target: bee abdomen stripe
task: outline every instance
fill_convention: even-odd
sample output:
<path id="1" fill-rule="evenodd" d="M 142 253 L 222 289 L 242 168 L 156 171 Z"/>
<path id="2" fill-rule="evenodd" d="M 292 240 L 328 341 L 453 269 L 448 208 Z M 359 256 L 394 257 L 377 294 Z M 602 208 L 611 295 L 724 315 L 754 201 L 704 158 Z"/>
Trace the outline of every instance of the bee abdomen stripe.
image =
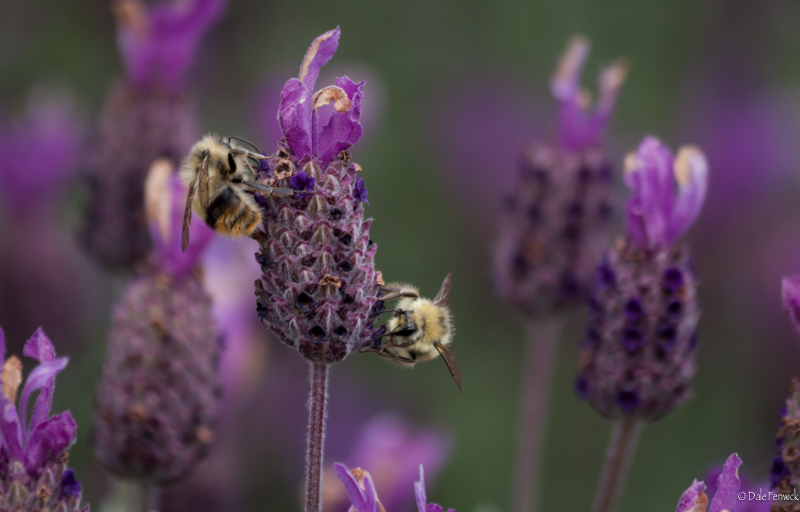
<path id="1" fill-rule="evenodd" d="M 228 210 L 230 205 L 239 205 L 240 200 L 230 187 L 226 187 L 220 194 L 215 197 L 213 201 L 209 205 L 207 211 L 206 223 L 211 227 L 216 228 L 218 219 Z"/>

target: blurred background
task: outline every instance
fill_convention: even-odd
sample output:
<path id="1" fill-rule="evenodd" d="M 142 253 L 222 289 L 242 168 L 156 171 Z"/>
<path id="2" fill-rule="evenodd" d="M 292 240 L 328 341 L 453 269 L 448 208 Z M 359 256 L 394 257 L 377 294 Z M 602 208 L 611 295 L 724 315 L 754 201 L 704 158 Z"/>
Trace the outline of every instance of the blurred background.
<path id="1" fill-rule="evenodd" d="M 395 6 L 365 1 L 279 3 L 229 0 L 222 16 L 201 40 L 184 88 L 199 120 L 195 138 L 208 131 L 245 137 L 270 154 L 277 141 L 274 121 L 281 84 L 295 75 L 309 42 L 338 25 L 343 29 L 338 52 L 322 72 L 319 87 L 344 74 L 367 82 L 363 110 L 364 138 L 351 150 L 369 190 L 372 239 L 379 245 L 375 263 L 387 280 L 412 282 L 433 297 L 447 272 L 453 272 L 452 310 L 458 331 L 453 345 L 463 376 L 463 397 L 438 361 L 405 372 L 373 356 L 355 354 L 333 367 L 326 459 L 371 470 L 379 489 L 401 488 L 396 510 L 411 510 L 417 464 L 426 463 L 429 499 L 462 512 L 509 509 L 523 351 L 523 318 L 493 296 L 490 277 L 492 245 L 500 202 L 515 178 L 515 150 L 521 143 L 548 136 L 555 127 L 556 105 L 549 93 L 548 80 L 569 37 L 583 33 L 593 44 L 583 83 L 593 90 L 598 70 L 621 55 L 633 62 L 608 133 L 609 152 L 616 165 L 618 205 L 626 198 L 618 172 L 623 156 L 647 134 L 655 134 L 671 147 L 693 142 L 707 151 L 711 175 L 707 205 L 688 237 L 701 283 L 699 291 L 703 312 L 693 400 L 643 431 L 620 510 L 673 510 L 686 487 L 734 451 L 745 461 L 741 471 L 754 483 L 768 480 L 779 411 L 793 375 L 800 374 L 800 347 L 780 302 L 780 277 L 800 273 L 800 27 L 800 4 L 789 0 L 640 2 L 635 0 L 538 2 L 407 1 Z M 71 363 L 58 379 L 53 411 L 71 410 L 79 423 L 79 439 L 70 457 L 87 499 L 98 511 L 114 487 L 92 452 L 92 404 L 112 311 L 128 278 L 102 270 L 77 241 L 89 199 L 82 175 L 98 138 L 98 120 L 112 84 L 124 77 L 110 4 L 104 0 L 65 2 L 36 0 L 0 4 L 0 211 L 0 319 L 10 351 L 17 352 L 39 324 Z M 219 447 L 192 477 L 164 494 L 164 510 L 200 510 L 206 492 L 245 510 L 298 510 L 302 483 L 307 369 L 300 356 L 273 339 L 257 322 L 254 300 L 235 303 L 242 318 L 236 330 L 235 383 L 228 386 Z M 583 313 L 572 316 L 559 351 L 545 453 L 542 510 L 587 510 L 591 504 L 611 426 L 573 393 L 577 351 L 585 327 Z M 220 290 L 247 297 L 258 271 L 246 242 L 231 246 L 221 242 L 211 252 L 222 261 L 209 273 Z M 46 196 L 33 207 L 27 195 L 43 191 L 14 188 L 29 174 L 52 174 Z M 381 450 L 414 460 L 405 474 L 364 460 Z M 45 129 L 31 141 L 24 136 L 38 118 Z M 325 492 L 342 493 L 340 482 L 330 481 Z M 252 265 L 250 278 L 232 275 Z"/>

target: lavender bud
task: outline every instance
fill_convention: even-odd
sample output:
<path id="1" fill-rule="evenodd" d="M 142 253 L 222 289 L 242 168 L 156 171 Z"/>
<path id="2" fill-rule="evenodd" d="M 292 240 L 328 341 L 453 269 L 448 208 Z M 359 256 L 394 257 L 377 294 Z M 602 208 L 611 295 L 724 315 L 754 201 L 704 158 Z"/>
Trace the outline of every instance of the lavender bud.
<path id="1" fill-rule="evenodd" d="M 338 78 L 335 85 L 313 93 L 319 70 L 335 53 L 340 33 L 338 28 L 319 36 L 312 44 L 303 62 L 299 78 L 289 80 L 282 91 L 279 118 L 284 135 L 276 155 L 261 165 L 259 175 L 260 181 L 302 192 L 289 196 L 257 197 L 264 209 L 263 227 L 253 235 L 261 247 L 256 257 L 262 267 L 262 277 L 256 281 L 257 310 L 260 318 L 284 343 L 297 349 L 306 358 L 319 364 L 341 360 L 370 337 L 368 316 L 375 304 L 378 287 L 374 263 L 376 248 L 369 236 L 370 219 L 364 220 L 363 202 L 367 200 L 367 191 L 357 173 L 362 168 L 352 162 L 348 149 L 359 140 L 361 133 L 360 116 L 363 82 L 355 83 L 346 77 Z M 330 120 L 324 127 L 320 125 L 319 109 L 329 104 L 334 105 Z"/>
<path id="2" fill-rule="evenodd" d="M 520 154 L 518 180 L 504 207 L 495 254 L 494 282 L 498 295 L 518 306 L 528 315 L 546 315 L 566 307 L 577 305 L 585 298 L 596 265 L 608 240 L 608 229 L 612 211 L 610 195 L 612 170 L 602 144 L 602 135 L 627 69 L 624 63 L 616 63 L 605 69 L 601 76 L 600 97 L 593 111 L 587 112 L 585 96 L 580 89 L 579 75 L 588 51 L 588 43 L 582 39 L 575 39 L 570 43 L 551 84 L 553 93 L 560 103 L 560 124 L 557 137 L 550 141 L 538 144 Z"/>

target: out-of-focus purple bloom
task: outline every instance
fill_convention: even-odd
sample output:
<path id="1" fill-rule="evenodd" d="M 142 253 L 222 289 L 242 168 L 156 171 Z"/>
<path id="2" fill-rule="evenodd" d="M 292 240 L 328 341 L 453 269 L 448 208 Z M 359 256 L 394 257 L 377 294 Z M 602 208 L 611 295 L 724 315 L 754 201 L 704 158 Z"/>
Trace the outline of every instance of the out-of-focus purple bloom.
<path id="1" fill-rule="evenodd" d="M 314 90 L 320 69 L 332 58 L 338 46 L 340 31 L 338 27 L 314 39 L 308 50 L 300 68 L 299 78 L 293 78 L 286 82 L 282 91 L 278 118 L 289 148 L 299 160 L 307 156 L 316 156 L 322 164 L 326 165 L 342 151 L 347 150 L 360 139 L 362 132 L 360 121 L 361 101 L 365 82 L 355 83 L 345 76 L 336 79 L 336 85 L 326 87 L 316 92 Z M 319 108 L 331 103 L 335 110 L 326 126 L 320 126 Z"/>
<path id="2" fill-rule="evenodd" d="M 77 170 L 78 159 L 82 149 L 84 126 L 73 105 L 69 96 L 63 93 L 53 94 L 43 90 L 35 90 L 29 94 L 24 114 L 17 119 L 0 119 L 0 154 L 4 155 L 0 163 L 0 204 L 7 215 L 28 216 L 34 211 L 52 207 L 53 199 L 66 182 Z"/>
<path id="3" fill-rule="evenodd" d="M 450 442 L 446 434 L 433 430 L 412 430 L 411 426 L 401 417 L 388 414 L 382 414 L 370 420 L 358 433 L 356 446 L 346 458 L 348 462 L 370 468 L 370 472 L 376 477 L 376 486 L 382 502 L 389 510 L 404 510 L 411 496 L 408 492 L 407 483 L 416 476 L 420 464 L 426 467 L 429 475 L 435 478 L 441 469 L 450 452 Z M 340 505 L 345 497 L 335 491 L 339 488 L 326 481 L 323 486 L 325 490 L 323 508 L 333 510 L 344 510 Z"/>
<path id="4" fill-rule="evenodd" d="M 187 70 L 191 64 L 198 44 L 202 36 L 221 16 L 226 0 L 191 0 L 166 2 L 149 8 L 140 0 L 116 0 L 115 11 L 119 24 L 117 36 L 118 45 L 129 80 L 140 88 L 162 87 L 172 92 L 180 88 Z"/>
<path id="5" fill-rule="evenodd" d="M 785 310 L 788 315 L 797 334 L 800 338 L 800 275 L 782 279 L 782 298 Z"/>
<path id="6" fill-rule="evenodd" d="M 620 87 L 626 78 L 628 64 L 624 61 L 619 61 L 604 69 L 600 76 L 598 84 L 599 90 L 598 99 L 593 110 L 589 111 L 589 101 L 587 95 L 580 85 L 580 75 L 590 49 L 588 41 L 580 36 L 570 40 L 567 50 L 551 80 L 551 92 L 560 102 L 558 140 L 565 149 L 578 150 L 599 144 L 612 113 Z"/>
<path id="7" fill-rule="evenodd" d="M 734 453 L 728 458 L 723 467 L 722 473 L 717 480 L 716 491 L 707 512 L 714 512 L 733 511 L 737 503 L 737 497 L 741 483 L 738 473 L 738 469 L 742 462 L 738 455 Z M 708 505 L 708 498 L 705 492 L 706 488 L 705 484 L 701 481 L 694 480 L 693 484 L 683 493 L 675 512 L 705 512 Z"/>
<path id="8" fill-rule="evenodd" d="M 697 218 L 705 198 L 708 180 L 708 167 L 705 157 L 699 148 L 686 146 L 680 149 L 676 157 L 656 138 L 648 136 L 641 143 L 636 153 L 631 153 L 626 157 L 624 177 L 625 183 L 633 192 L 626 209 L 629 236 L 640 249 L 654 249 L 668 247 L 684 234 Z"/>
<path id="9" fill-rule="evenodd" d="M 195 218 L 190 227 L 191 243 L 185 252 L 182 251 L 180 242 L 187 194 L 187 190 L 171 162 L 165 159 L 159 159 L 152 164 L 145 185 L 146 209 L 158 267 L 163 272 L 179 279 L 198 266 L 200 256 L 214 238 L 215 231 L 193 213 Z"/>
<path id="10" fill-rule="evenodd" d="M 68 357 L 56 357 L 55 349 L 40 327 L 26 343 L 22 354 L 40 361 L 28 376 L 17 407 L 17 393 L 22 380 L 22 362 L 15 355 L 4 361 L 0 378 L 2 385 L 0 428 L 0 480 L 3 484 L 0 499 L 13 510 L 33 510 L 34 504 L 44 505 L 45 509 L 70 511 L 77 510 L 80 505 L 81 489 L 71 470 L 67 470 L 63 455 L 76 440 L 77 432 L 76 422 L 69 411 L 51 416 L 50 411 L 55 383 L 55 376 L 65 368 L 68 362 Z M 27 424 L 27 403 L 35 391 L 39 391 L 30 420 Z M 0 360 L 5 357 L 5 337 L 0 328 Z"/>

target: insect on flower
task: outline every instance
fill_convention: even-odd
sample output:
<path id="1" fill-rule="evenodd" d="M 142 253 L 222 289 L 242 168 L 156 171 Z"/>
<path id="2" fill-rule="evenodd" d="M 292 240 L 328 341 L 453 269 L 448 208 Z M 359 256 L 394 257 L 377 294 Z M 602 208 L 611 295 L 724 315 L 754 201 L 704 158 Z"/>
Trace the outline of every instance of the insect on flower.
<path id="1" fill-rule="evenodd" d="M 236 137 L 227 137 L 227 142 L 215 134 L 207 134 L 192 147 L 181 170 L 181 179 L 189 187 L 184 217 L 181 242 L 183 252 L 189 245 L 189 230 L 193 210 L 211 227 L 219 233 L 232 236 L 251 235 L 261 223 L 262 216 L 251 189 L 257 190 L 268 195 L 274 194 L 289 196 L 294 195 L 295 191 L 289 188 L 275 188 L 253 180 L 257 180 L 256 172 L 247 159 L 265 160 L 271 157 L 249 151 L 236 143 L 234 139 L 245 141 Z"/>
<path id="2" fill-rule="evenodd" d="M 455 357 L 449 346 L 452 342 L 454 330 L 449 304 L 451 292 L 451 274 L 447 274 L 439 291 L 433 300 L 420 297 L 418 290 L 414 286 L 403 284 L 388 284 L 383 289 L 386 295 L 379 300 L 386 301 L 400 299 L 387 325 L 387 332 L 380 337 L 388 337 L 381 347 L 369 350 L 401 366 L 412 367 L 418 362 L 430 360 L 441 356 L 448 368 L 456 384 L 462 392 L 460 371 L 457 365 Z"/>

